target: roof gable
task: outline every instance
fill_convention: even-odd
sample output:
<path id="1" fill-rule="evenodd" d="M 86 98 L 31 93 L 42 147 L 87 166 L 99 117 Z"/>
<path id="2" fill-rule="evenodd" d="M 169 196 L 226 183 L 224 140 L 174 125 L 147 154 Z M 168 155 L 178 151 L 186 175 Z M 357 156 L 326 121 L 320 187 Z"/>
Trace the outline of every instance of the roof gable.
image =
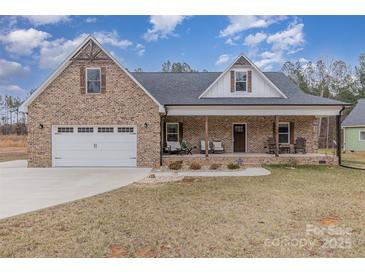
<path id="1" fill-rule="evenodd" d="M 259 98 L 263 97 L 284 98 L 288 98 L 266 75 L 252 62 L 244 55 L 239 55 L 227 68 L 198 98 L 209 98 L 250 97 L 254 97 Z M 241 71 L 252 71 L 252 92 L 243 94 L 241 93 L 231 92 L 230 88 L 231 82 L 230 70 Z"/>
<path id="2" fill-rule="evenodd" d="M 344 127 L 359 126 L 364 126 L 365 128 L 365 99 L 359 99 L 357 104 L 356 105 L 350 113 L 344 120 L 342 123 L 343 128 Z"/>
<path id="3" fill-rule="evenodd" d="M 120 64 L 118 60 L 111 55 L 94 37 L 88 36 L 65 60 L 47 79 L 41 86 L 24 101 L 20 108 L 21 111 L 26 112 L 29 105 L 54 81 L 66 68 L 69 64 L 75 60 L 105 60 L 110 59 L 119 66 L 120 69 L 125 73 L 159 106 L 159 112 L 165 112 L 163 107 L 134 77 Z"/>

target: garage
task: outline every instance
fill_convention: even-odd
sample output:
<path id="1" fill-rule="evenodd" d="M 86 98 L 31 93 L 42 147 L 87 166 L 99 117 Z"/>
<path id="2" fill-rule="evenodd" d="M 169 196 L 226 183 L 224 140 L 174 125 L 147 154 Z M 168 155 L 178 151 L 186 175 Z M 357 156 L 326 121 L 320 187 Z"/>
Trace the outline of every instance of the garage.
<path id="1" fill-rule="evenodd" d="M 52 126 L 52 165 L 55 167 L 96 167 L 100 166 L 107 167 L 135 167 L 137 164 L 136 160 L 137 150 L 137 134 L 135 126 L 63 126 Z"/>

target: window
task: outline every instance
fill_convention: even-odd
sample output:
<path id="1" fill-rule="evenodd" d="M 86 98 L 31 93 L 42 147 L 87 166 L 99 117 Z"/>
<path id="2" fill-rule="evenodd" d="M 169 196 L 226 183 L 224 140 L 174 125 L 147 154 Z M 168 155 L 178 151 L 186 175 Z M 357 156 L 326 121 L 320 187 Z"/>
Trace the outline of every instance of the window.
<path id="1" fill-rule="evenodd" d="M 114 132 L 114 128 L 112 127 L 98 127 L 98 133 L 112 133 Z"/>
<path id="2" fill-rule="evenodd" d="M 279 143 L 282 144 L 289 144 L 290 136 L 290 124 L 288 123 L 279 123 Z"/>
<path id="3" fill-rule="evenodd" d="M 235 83 L 236 91 L 246 91 L 247 81 L 247 76 L 246 72 L 242 71 L 236 71 L 235 74 Z"/>
<path id="4" fill-rule="evenodd" d="M 58 133 L 73 133 L 73 127 L 58 127 Z"/>
<path id="5" fill-rule="evenodd" d="M 177 123 L 167 123 L 166 126 L 166 141 L 169 142 L 178 142 L 179 140 L 179 124 Z"/>
<path id="6" fill-rule="evenodd" d="M 91 127 L 79 127 L 78 129 L 78 133 L 93 133 L 93 128 Z"/>
<path id="7" fill-rule="evenodd" d="M 119 127 L 118 130 L 119 133 L 132 133 L 134 132 L 134 128 L 132 127 Z"/>
<path id="8" fill-rule="evenodd" d="M 365 141 L 365 131 L 360 131 L 359 134 L 359 140 L 361 141 Z"/>
<path id="9" fill-rule="evenodd" d="M 92 93 L 90 94 L 96 93 L 100 93 L 101 91 L 101 69 L 99 68 L 87 68 L 86 71 L 86 78 L 87 82 L 86 86 L 87 90 L 87 93 Z"/>

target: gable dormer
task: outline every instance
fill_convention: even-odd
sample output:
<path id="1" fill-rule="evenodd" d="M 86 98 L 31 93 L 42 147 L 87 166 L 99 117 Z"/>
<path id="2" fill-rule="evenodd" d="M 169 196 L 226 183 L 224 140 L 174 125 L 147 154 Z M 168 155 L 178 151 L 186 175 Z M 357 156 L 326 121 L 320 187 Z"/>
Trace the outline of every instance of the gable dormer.
<path id="1" fill-rule="evenodd" d="M 252 63 L 247 57 L 240 55 L 235 60 L 202 94 L 199 98 L 215 98 L 238 97 L 255 97 L 259 98 L 263 97 L 280 98 L 286 98 L 285 94 L 280 91 L 259 69 L 259 68 Z"/>

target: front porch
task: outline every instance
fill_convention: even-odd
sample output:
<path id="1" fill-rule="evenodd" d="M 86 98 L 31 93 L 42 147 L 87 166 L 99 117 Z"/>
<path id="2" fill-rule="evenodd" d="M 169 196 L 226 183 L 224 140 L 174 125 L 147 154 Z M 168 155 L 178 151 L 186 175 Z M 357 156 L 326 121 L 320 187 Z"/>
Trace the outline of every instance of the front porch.
<path id="1" fill-rule="evenodd" d="M 163 143 L 162 165 L 167 165 L 172 162 L 182 160 L 184 165 L 188 166 L 195 161 L 203 166 L 209 166 L 214 163 L 224 165 L 231 163 L 238 163 L 247 166 L 258 166 L 264 164 L 325 164 L 329 165 L 337 164 L 338 159 L 335 155 L 318 154 L 318 122 L 319 118 L 313 115 L 259 116 L 167 116 L 164 120 Z M 178 147 L 173 153 L 170 144 L 182 145 L 187 143 L 190 148 L 187 156 L 184 150 L 180 151 Z M 214 144 L 217 140 L 223 147 L 222 153 L 214 153 Z M 305 149 L 297 150 L 299 138 L 305 141 Z"/>
<path id="2" fill-rule="evenodd" d="M 306 164 L 311 165 L 325 164 L 326 165 L 336 165 L 338 160 L 336 155 L 330 154 L 309 153 L 303 154 L 281 154 L 278 158 L 275 154 L 259 153 L 224 153 L 222 154 L 211 154 L 207 157 L 203 154 L 182 155 L 170 154 L 164 154 L 162 158 L 163 165 L 167 166 L 171 163 L 177 161 L 183 161 L 184 167 L 189 167 L 193 162 L 208 167 L 212 164 L 217 164 L 226 165 L 230 163 L 239 163 L 245 166 L 260 166 L 264 164 L 279 164 L 302 165 Z"/>

